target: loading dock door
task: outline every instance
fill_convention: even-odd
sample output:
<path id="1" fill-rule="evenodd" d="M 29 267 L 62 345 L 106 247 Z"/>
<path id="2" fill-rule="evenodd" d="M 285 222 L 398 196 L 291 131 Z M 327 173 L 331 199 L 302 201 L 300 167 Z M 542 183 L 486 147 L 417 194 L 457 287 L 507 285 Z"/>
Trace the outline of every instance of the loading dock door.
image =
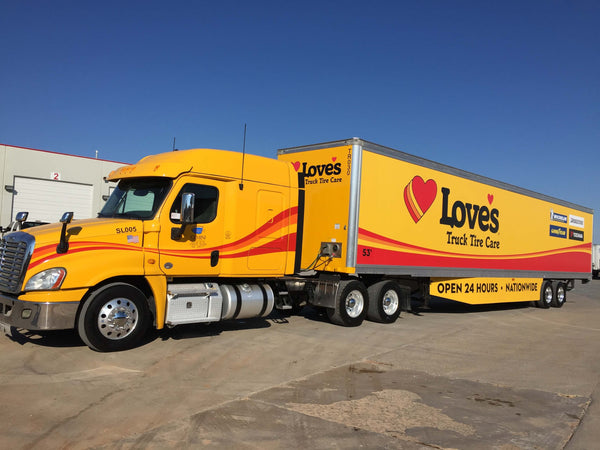
<path id="1" fill-rule="evenodd" d="M 18 212 L 23 211 L 29 212 L 28 221 L 58 222 L 63 213 L 67 211 L 74 211 L 74 219 L 83 219 L 97 216 L 92 210 L 93 204 L 93 186 L 90 185 L 60 181 L 19 177 L 15 176 L 14 183 L 12 214 L 13 219 Z"/>

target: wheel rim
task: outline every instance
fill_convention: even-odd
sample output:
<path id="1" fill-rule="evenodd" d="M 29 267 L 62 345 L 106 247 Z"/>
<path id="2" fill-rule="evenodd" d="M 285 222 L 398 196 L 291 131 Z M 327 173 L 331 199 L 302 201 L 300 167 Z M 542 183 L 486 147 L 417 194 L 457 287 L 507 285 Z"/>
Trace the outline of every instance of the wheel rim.
<path id="1" fill-rule="evenodd" d="M 560 304 L 564 303 L 565 299 L 565 291 L 564 287 L 560 286 L 557 288 L 556 297 L 557 303 Z"/>
<path id="2" fill-rule="evenodd" d="M 550 304 L 552 301 L 552 297 L 553 295 L 551 286 L 547 286 L 544 291 L 544 300 L 545 304 Z"/>
<path id="3" fill-rule="evenodd" d="M 108 339 L 115 340 L 123 339 L 133 332 L 138 322 L 138 311 L 136 306 L 131 300 L 124 298 L 115 298 L 105 304 L 100 310 L 98 317 L 98 328 L 102 335 Z"/>
<path id="4" fill-rule="evenodd" d="M 346 312 L 350 318 L 354 318 L 358 317 L 362 313 L 364 306 L 364 299 L 362 293 L 356 290 L 350 292 L 347 296 L 345 302 L 345 306 Z"/>
<path id="5" fill-rule="evenodd" d="M 386 291 L 382 299 L 382 308 L 384 313 L 389 316 L 393 315 L 398 309 L 399 305 L 399 299 L 398 294 L 395 290 L 389 289 L 391 290 Z"/>

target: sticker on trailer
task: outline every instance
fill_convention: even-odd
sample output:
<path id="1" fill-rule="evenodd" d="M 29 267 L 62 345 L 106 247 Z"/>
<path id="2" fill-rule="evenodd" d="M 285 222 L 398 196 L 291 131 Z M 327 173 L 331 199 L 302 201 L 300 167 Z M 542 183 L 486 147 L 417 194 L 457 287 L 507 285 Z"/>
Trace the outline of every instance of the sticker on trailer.
<path id="1" fill-rule="evenodd" d="M 569 215 L 569 226 L 574 227 L 584 228 L 585 226 L 585 219 L 582 217 L 574 215 L 570 214 L 572 215 Z"/>
<path id="2" fill-rule="evenodd" d="M 479 304 L 513 302 L 532 301 L 539 300 L 543 279 L 533 278 L 432 278 L 430 285 L 430 295 L 441 297 L 470 304 Z"/>

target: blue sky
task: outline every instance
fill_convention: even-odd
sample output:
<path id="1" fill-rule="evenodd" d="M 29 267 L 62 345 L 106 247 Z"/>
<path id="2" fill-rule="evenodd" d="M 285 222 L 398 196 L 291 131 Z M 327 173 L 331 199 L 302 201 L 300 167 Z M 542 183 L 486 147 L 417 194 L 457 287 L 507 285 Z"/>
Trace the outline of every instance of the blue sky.
<path id="1" fill-rule="evenodd" d="M 208 147 L 241 150 L 244 124 L 248 125 L 246 150 L 251 153 L 275 157 L 277 148 L 357 137 L 589 207 L 600 212 L 600 2 L 593 0 L 459 1 L 254 1 L 47 1 L 1 0 L 0 5 L 0 59 L 0 143 L 88 156 L 132 163 L 145 155 L 171 150 L 175 136 L 178 148 Z M 595 223 L 595 241 L 600 244 L 600 216 Z"/>

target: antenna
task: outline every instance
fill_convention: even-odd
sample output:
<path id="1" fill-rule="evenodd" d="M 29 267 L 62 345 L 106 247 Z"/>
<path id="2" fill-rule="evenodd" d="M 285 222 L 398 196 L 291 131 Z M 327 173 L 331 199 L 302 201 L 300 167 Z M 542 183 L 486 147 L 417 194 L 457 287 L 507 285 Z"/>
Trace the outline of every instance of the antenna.
<path id="1" fill-rule="evenodd" d="M 245 151 L 246 137 L 247 124 L 244 124 L 244 131 L 243 144 L 242 161 L 241 178 L 239 186 L 239 190 L 243 190 L 244 186 L 243 184 L 245 155 Z"/>
<path id="2" fill-rule="evenodd" d="M 173 141 L 172 151 L 177 151 L 175 144 L 176 146 L 176 136 L 175 138 L 174 136 Z"/>

